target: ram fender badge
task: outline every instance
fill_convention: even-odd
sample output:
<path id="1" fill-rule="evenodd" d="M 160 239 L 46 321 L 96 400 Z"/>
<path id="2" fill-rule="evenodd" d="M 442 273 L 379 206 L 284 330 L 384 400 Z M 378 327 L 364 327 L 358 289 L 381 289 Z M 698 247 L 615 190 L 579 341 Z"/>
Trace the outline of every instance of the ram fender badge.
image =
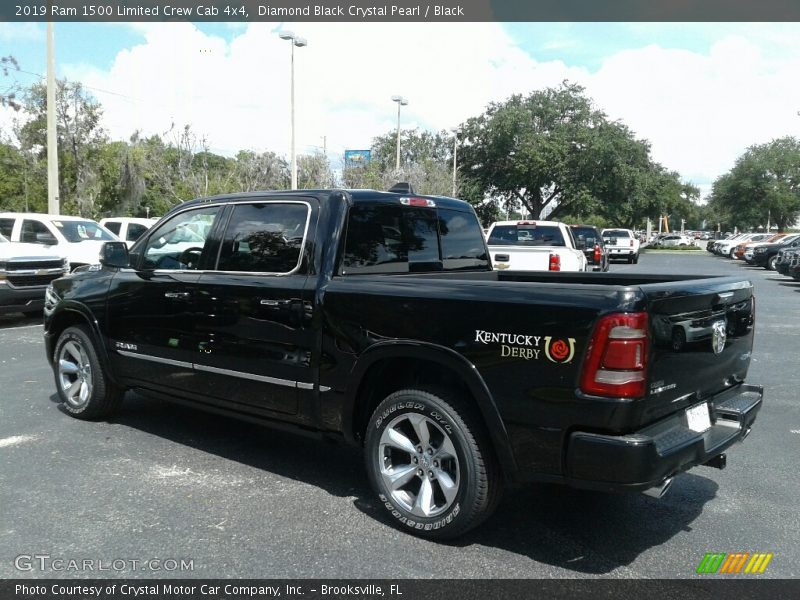
<path id="1" fill-rule="evenodd" d="M 720 354 L 724 349 L 727 337 L 726 329 L 726 325 L 724 321 L 715 321 L 712 326 L 712 337 L 711 339 L 712 349 L 715 354 Z"/>

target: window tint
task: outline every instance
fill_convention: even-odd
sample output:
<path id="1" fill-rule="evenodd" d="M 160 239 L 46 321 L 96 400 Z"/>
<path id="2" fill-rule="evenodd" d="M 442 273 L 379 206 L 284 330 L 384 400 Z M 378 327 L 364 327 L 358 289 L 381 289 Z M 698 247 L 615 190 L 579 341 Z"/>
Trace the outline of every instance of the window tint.
<path id="1" fill-rule="evenodd" d="M 488 268 L 489 265 L 483 238 L 483 233 L 479 223 L 473 214 L 469 213 L 445 209 L 438 209 L 439 231 L 441 238 L 441 247 L 444 270 L 450 270 Z"/>
<path id="2" fill-rule="evenodd" d="M 435 210 L 428 208 L 409 208 L 401 206 L 376 206 L 360 205 L 352 208 L 349 215 L 342 269 L 342 274 L 369 273 L 402 273 L 465 269 L 488 268 L 488 261 L 483 243 L 483 236 L 477 219 L 469 213 L 443 209 Z"/>
<path id="3" fill-rule="evenodd" d="M 112 221 L 111 222 L 107 222 L 103 224 L 104 227 L 116 235 L 120 235 L 121 223 Z"/>
<path id="4" fill-rule="evenodd" d="M 126 241 L 135 241 L 139 239 L 148 229 L 148 228 L 143 225 L 136 223 L 129 223 L 126 234 Z M 119 234 L 119 231 L 114 231 L 114 233 Z"/>
<path id="5" fill-rule="evenodd" d="M 144 249 L 142 267 L 146 269 L 198 269 L 202 253 L 206 245 L 206 240 L 213 226 L 219 211 L 219 207 L 204 207 L 179 213 L 156 228 L 150 236 Z"/>
<path id="6" fill-rule="evenodd" d="M 510 245 L 533 246 L 565 246 L 563 237 L 559 227 L 551 225 L 496 225 L 492 231 L 488 243 L 490 245 Z"/>
<path id="7" fill-rule="evenodd" d="M 293 271 L 300 264 L 301 252 L 309 211 L 307 204 L 293 203 L 258 203 L 236 205 L 224 236 L 217 269 L 223 271 L 232 271 L 274 273 L 287 273 Z"/>
<path id="8" fill-rule="evenodd" d="M 10 218 L 6 218 L 4 219 L 0 219 L 0 234 L 1 234 L 10 240 L 15 220 L 16 219 Z"/>
<path id="9" fill-rule="evenodd" d="M 39 221 L 26 219 L 22 223 L 20 237 L 20 241 L 26 243 L 34 243 L 45 244 L 48 240 L 53 244 L 57 243 L 57 240 L 47 226 Z"/>

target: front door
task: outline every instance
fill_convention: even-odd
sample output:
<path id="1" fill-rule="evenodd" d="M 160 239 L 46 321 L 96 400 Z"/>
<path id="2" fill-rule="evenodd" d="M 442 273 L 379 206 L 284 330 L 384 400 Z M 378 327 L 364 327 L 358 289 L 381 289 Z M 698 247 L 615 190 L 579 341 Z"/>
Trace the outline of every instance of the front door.
<path id="1" fill-rule="evenodd" d="M 132 269 L 122 269 L 115 275 L 108 297 L 108 343 L 114 371 L 122 377 L 145 383 L 150 387 L 192 392 L 195 387 L 193 364 L 199 350 L 195 310 L 201 266 L 215 258 L 217 246 L 211 243 L 209 236 L 223 207 L 206 205 L 178 213 L 153 230 L 142 245 L 136 248 L 131 258 Z"/>

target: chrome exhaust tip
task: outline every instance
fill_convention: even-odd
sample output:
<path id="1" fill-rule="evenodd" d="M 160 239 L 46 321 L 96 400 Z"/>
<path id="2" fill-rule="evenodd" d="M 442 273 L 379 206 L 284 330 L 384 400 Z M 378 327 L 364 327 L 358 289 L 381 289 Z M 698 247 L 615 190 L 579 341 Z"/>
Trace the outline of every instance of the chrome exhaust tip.
<path id="1" fill-rule="evenodd" d="M 642 492 L 645 495 L 656 498 L 660 499 L 664 496 L 671 486 L 674 478 L 673 477 L 669 477 L 659 484 Z"/>

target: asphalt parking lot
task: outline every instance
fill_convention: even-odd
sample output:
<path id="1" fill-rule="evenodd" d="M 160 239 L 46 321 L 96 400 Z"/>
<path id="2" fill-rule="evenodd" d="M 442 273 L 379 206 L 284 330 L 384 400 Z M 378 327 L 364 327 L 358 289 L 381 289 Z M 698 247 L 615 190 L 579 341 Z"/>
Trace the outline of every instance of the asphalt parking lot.
<path id="1" fill-rule="evenodd" d="M 762 577 L 800 577 L 800 479 L 796 473 L 800 452 L 800 362 L 800 284 L 766 270 L 699 253 L 644 253 L 637 265 L 613 263 L 612 271 L 743 275 L 756 286 L 757 318 L 755 347 L 748 381 L 765 386 L 765 403 L 749 439 L 728 451 L 728 469 L 698 468 L 677 478 L 665 498 L 580 492 L 549 485 L 531 485 L 508 493 L 496 514 L 479 529 L 453 544 L 436 544 L 401 533 L 387 523 L 369 491 L 360 452 L 131 395 L 112 422 L 87 423 L 71 419 L 55 403 L 53 377 L 44 357 L 40 326 L 35 320 L 0 316 L 0 578 L 78 576 L 296 578 L 542 578 L 559 577 L 692 578 L 705 552 L 774 552 L 774 557 Z M 42 571 L 34 560 L 30 571 L 15 568 L 16 556 L 49 555 L 51 560 L 192 560 L 193 571 L 126 568 L 96 572 Z"/>

